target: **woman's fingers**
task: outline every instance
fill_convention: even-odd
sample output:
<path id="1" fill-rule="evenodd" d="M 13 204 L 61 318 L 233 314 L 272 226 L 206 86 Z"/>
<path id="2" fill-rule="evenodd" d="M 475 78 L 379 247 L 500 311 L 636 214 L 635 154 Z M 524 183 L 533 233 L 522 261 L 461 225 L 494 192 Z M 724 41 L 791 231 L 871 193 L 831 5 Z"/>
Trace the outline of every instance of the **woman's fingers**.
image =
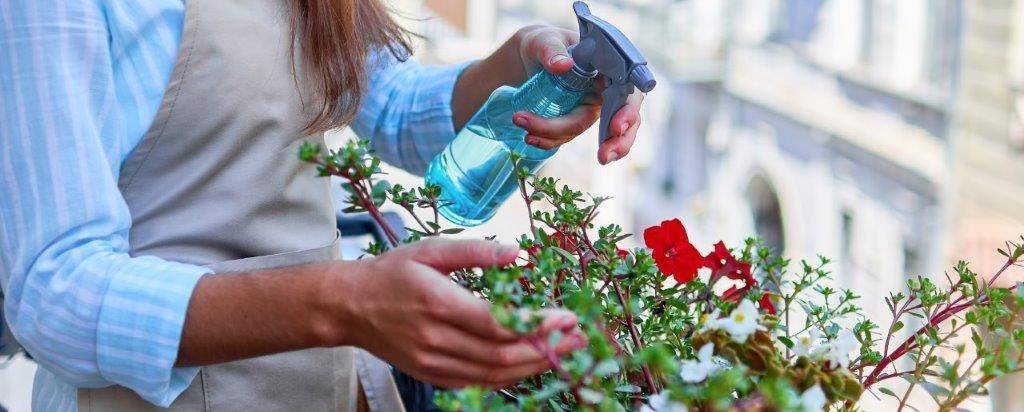
<path id="1" fill-rule="evenodd" d="M 626 132 L 620 135 L 613 136 L 604 142 L 598 150 L 598 161 L 602 164 L 607 164 L 622 158 L 628 154 L 635 141 L 637 130 L 641 122 L 638 118 L 627 130 Z"/>
<path id="2" fill-rule="evenodd" d="M 540 65 L 543 69 L 552 73 L 559 74 L 569 71 L 574 66 L 567 50 L 569 45 L 576 43 L 575 37 L 579 36 L 573 31 L 543 26 L 524 29 L 526 33 L 523 38 L 522 49 L 524 64 L 531 65 L 535 62 Z"/>
<path id="3" fill-rule="evenodd" d="M 543 356 L 526 342 L 518 341 L 492 341 L 481 338 L 477 335 L 465 332 L 453 326 L 436 328 L 434 336 L 426 338 L 423 344 L 432 350 L 473 362 L 488 364 L 501 367 L 540 362 L 545 360 Z"/>
<path id="4" fill-rule="evenodd" d="M 424 380 L 446 387 L 459 387 L 472 384 L 498 388 L 507 387 L 527 377 L 544 372 L 552 367 L 547 357 L 541 355 L 537 348 L 529 345 L 512 349 L 512 345 L 498 346 L 510 348 L 508 352 L 496 352 L 490 358 L 478 359 L 466 358 L 468 354 L 488 353 L 490 345 L 476 341 L 471 338 L 460 344 L 454 344 L 446 351 L 433 351 L 423 357 L 419 370 L 425 373 Z M 555 356 L 562 356 L 585 345 L 585 338 L 580 330 L 571 330 L 556 345 Z M 457 349 L 461 349 L 462 353 L 454 353 Z M 546 337 L 537 338 L 546 342 Z M 513 355 L 501 355 L 507 353 Z"/>
<path id="5" fill-rule="evenodd" d="M 486 341 L 495 342 L 512 342 L 518 340 L 519 336 L 514 332 L 500 325 L 492 316 L 490 310 L 490 304 L 474 296 L 470 292 L 455 284 L 450 283 L 446 285 L 458 290 L 458 296 L 446 297 L 444 302 L 437 302 L 439 309 L 434 312 L 437 319 L 463 331 L 476 336 Z"/>
<path id="6" fill-rule="evenodd" d="M 453 327 L 448 328 L 438 328 L 434 337 L 427 337 L 421 344 L 425 346 L 426 350 L 442 353 L 449 356 L 497 368 L 506 368 L 525 364 L 544 363 L 549 360 L 542 353 L 525 338 L 514 342 L 488 341 L 471 334 L 463 332 Z M 580 330 L 571 329 L 566 331 L 560 331 L 561 336 L 556 344 L 554 351 L 557 356 L 562 356 L 585 346 L 587 342 L 585 337 Z M 548 335 L 544 334 L 531 338 L 537 340 L 547 342 Z"/>
<path id="7" fill-rule="evenodd" d="M 395 252 L 406 255 L 413 260 L 445 273 L 460 269 L 483 267 L 496 265 L 501 266 L 513 263 L 520 250 L 516 245 L 502 245 L 491 241 L 462 239 L 464 240 L 432 238 L 413 243 L 397 249 L 391 253 Z"/>
<path id="8" fill-rule="evenodd" d="M 609 138 L 598 148 L 598 159 L 601 164 L 606 164 L 622 158 L 628 153 L 635 141 L 637 131 L 641 122 L 640 109 L 644 97 L 643 93 L 634 93 L 623 107 L 613 116 L 609 126 Z"/>
<path id="9" fill-rule="evenodd" d="M 566 143 L 584 132 L 599 119 L 601 107 L 599 102 L 591 101 L 579 106 L 567 115 L 556 118 L 545 118 L 529 112 L 518 112 L 513 117 L 513 123 L 527 131 L 525 143 L 547 150 L 554 148 Z M 640 110 L 644 97 L 643 93 L 634 93 L 613 117 L 609 125 L 609 138 L 598 149 L 598 159 L 601 164 L 606 164 L 622 158 L 628 154 L 635 141 L 638 128 L 641 121 Z"/>
<path id="10" fill-rule="evenodd" d="M 580 104 L 566 115 L 555 118 L 546 118 L 527 111 L 518 112 L 513 117 L 513 123 L 527 131 L 526 143 L 546 150 L 557 147 L 573 139 L 584 132 L 596 122 L 600 115 L 600 100 L 593 94 L 588 94 Z"/>
<path id="11" fill-rule="evenodd" d="M 550 364 L 545 361 L 541 361 L 506 367 L 497 367 L 490 365 L 467 361 L 456 357 L 440 354 L 434 354 L 424 358 L 420 369 L 423 373 L 416 377 L 436 385 L 444 387 L 462 387 L 470 385 L 480 385 L 490 387 L 503 387 L 527 377 L 539 374 L 551 368 Z"/>
<path id="12" fill-rule="evenodd" d="M 596 122 L 600 114 L 600 106 L 587 104 L 579 106 L 565 116 L 554 118 L 545 118 L 525 111 L 517 113 L 513 116 L 513 123 L 526 130 L 528 134 L 525 139 L 528 144 L 545 149 L 554 148 L 571 140 L 585 131 Z"/>
<path id="13" fill-rule="evenodd" d="M 486 340 L 495 341 L 506 341 L 517 340 L 522 337 L 500 325 L 494 318 L 491 313 L 489 304 L 473 296 L 473 300 L 462 299 L 445 303 L 446 309 L 438 312 L 440 318 L 451 325 Z M 538 332 L 545 334 L 554 330 L 568 331 L 576 326 L 576 315 L 570 311 L 559 309 L 544 310 L 540 314 L 544 319 Z M 472 296 L 467 290 L 467 295 Z"/>

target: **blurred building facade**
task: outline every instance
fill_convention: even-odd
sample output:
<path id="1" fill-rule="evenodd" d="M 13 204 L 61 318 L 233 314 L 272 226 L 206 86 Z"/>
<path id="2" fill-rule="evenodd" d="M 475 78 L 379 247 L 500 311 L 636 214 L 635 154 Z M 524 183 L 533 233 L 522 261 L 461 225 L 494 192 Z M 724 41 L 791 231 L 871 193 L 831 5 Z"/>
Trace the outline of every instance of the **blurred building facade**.
<path id="1" fill-rule="evenodd" d="M 596 194 L 617 196 L 607 218 L 622 222 L 634 233 L 668 218 L 683 217 L 697 243 L 706 244 L 722 239 L 733 245 L 754 233 L 787 257 L 806 258 L 819 254 L 833 258 L 837 282 L 865 297 L 866 305 L 903 286 L 908 277 L 922 275 L 938 277 L 958 259 L 967 259 L 978 272 L 989 273 L 1000 265 L 995 249 L 1024 231 L 1024 0 L 590 0 L 593 11 L 621 28 L 645 53 L 659 79 L 659 87 L 647 97 L 644 129 L 636 150 L 612 169 L 598 167 L 592 160 L 593 136 L 586 135 L 562 150 L 552 163 L 573 162 L 573 169 L 558 168 L 549 172 Z M 525 24 L 543 22 L 575 27 L 567 0 L 485 0 L 475 4 L 489 20 L 479 32 L 464 32 L 478 44 L 494 44 Z M 993 405 L 975 404 L 968 409 L 1023 410 L 1020 392 L 1008 389 L 1024 381 L 999 383 Z M 496 224 L 518 226 L 521 222 L 502 211 Z M 478 55 L 482 51 L 463 47 L 460 52 Z M 441 47 L 431 54 L 453 57 Z M 871 315 L 884 320 L 886 314 L 879 310 Z"/>
<path id="2" fill-rule="evenodd" d="M 1024 0 L 991 0 L 980 2 L 970 1 L 965 4 L 965 24 L 960 95 L 958 100 L 955 151 L 956 186 L 953 252 L 989 268 L 1000 265 L 998 257 L 991 254 L 993 245 L 1022 234 L 1021 220 L 1024 215 L 1024 111 Z M 995 382 L 993 411 L 1024 411 L 1024 376 L 1010 376 Z"/>

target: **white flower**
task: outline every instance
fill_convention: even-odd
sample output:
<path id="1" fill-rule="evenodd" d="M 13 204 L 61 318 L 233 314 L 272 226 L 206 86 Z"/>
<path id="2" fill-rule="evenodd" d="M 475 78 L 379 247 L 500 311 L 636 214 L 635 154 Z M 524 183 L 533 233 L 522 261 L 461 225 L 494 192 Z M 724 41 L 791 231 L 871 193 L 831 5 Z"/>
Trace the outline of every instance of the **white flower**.
<path id="1" fill-rule="evenodd" d="M 811 329 L 808 334 L 801 336 L 797 338 L 792 349 L 796 356 L 811 356 L 812 352 L 816 350 L 820 336 L 820 331 L 817 329 Z"/>
<path id="2" fill-rule="evenodd" d="M 642 412 L 688 412 L 688 411 L 685 405 L 672 401 L 667 390 L 665 390 L 658 394 L 651 395 L 648 399 L 648 404 L 643 405 L 640 410 Z"/>
<path id="3" fill-rule="evenodd" d="M 822 412 L 827 403 L 827 400 L 825 394 L 819 385 L 815 385 L 801 394 L 800 399 L 800 404 L 804 412 Z"/>
<path id="4" fill-rule="evenodd" d="M 829 342 L 827 354 L 827 358 L 830 363 L 840 366 L 844 368 L 848 366 L 850 360 L 849 357 L 850 352 L 859 349 L 860 344 L 854 335 L 850 330 L 843 330 L 838 333 L 836 338 Z"/>
<path id="5" fill-rule="evenodd" d="M 702 324 L 699 330 L 701 332 L 703 332 L 720 328 L 720 319 L 721 313 L 717 308 L 709 315 L 702 315 Z"/>
<path id="6" fill-rule="evenodd" d="M 713 322 L 714 326 L 729 333 L 732 339 L 738 343 L 744 343 L 750 335 L 759 330 L 766 330 L 759 322 L 759 317 L 757 309 L 752 301 L 744 299 L 740 303 L 730 314 L 727 318 L 720 319 Z"/>
<path id="7" fill-rule="evenodd" d="M 709 374 L 718 368 L 713 361 L 714 343 L 707 343 L 699 349 L 696 360 L 685 360 L 681 362 L 679 374 L 683 381 L 691 383 L 696 383 L 705 380 Z"/>

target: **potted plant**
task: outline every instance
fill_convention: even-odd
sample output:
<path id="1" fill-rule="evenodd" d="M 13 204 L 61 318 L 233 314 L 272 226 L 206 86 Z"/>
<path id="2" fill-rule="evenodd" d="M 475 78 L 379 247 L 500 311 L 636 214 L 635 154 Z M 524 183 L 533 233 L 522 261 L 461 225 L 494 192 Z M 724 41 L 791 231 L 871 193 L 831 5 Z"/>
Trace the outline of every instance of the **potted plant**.
<path id="1" fill-rule="evenodd" d="M 538 325 L 537 310 L 556 306 L 575 312 L 588 339 L 587 347 L 560 358 L 551 351 L 561 336 L 529 342 L 552 363 L 552 371 L 500 390 L 471 388 L 441 393 L 435 401 L 441 409 L 452 411 L 574 410 L 715 411 L 853 411 L 864 396 L 892 397 L 898 408 L 953 410 L 971 396 L 986 395 L 986 384 L 996 377 L 1024 369 L 1024 330 L 1020 326 L 1024 292 L 1019 287 L 997 288 L 993 283 L 1024 256 L 1022 243 L 1008 242 L 1001 251 L 1005 263 L 988 277 L 979 276 L 961 261 L 940 284 L 923 276 L 908 281 L 906 291 L 892 293 L 879 302 L 829 285 L 829 259 L 795 262 L 776 256 L 755 238 L 733 247 L 718 241 L 706 254 L 690 242 L 682 221 L 669 220 L 643 231 L 645 247 L 627 251 L 619 246 L 628 236 L 616 223 L 601 224 L 596 217 L 604 198 L 589 197 L 550 178 L 531 175 L 517 168 L 521 199 L 527 204 L 529 233 L 517 239 L 525 253 L 519 265 L 453 272 L 450 278 L 492 302 L 494 315 L 504 326 L 526 333 Z M 367 211 L 384 229 L 389 245 L 374 243 L 365 252 L 380 255 L 386 248 L 425 237 L 459 233 L 459 228 L 444 228 L 437 215 L 442 201 L 438 187 L 407 189 L 380 179 L 380 160 L 374 157 L 366 142 L 354 141 L 333 152 L 313 143 L 302 146 L 300 158 L 317 164 L 320 175 L 343 178 L 351 211 Z M 408 211 L 417 225 L 401 240 L 381 217 L 380 207 L 389 201 Z M 861 305 L 885 304 L 892 318 L 880 325 L 864 315 Z M 927 394 L 933 404 L 909 406 L 916 392 Z M 891 383 L 903 382 L 896 391 Z"/>

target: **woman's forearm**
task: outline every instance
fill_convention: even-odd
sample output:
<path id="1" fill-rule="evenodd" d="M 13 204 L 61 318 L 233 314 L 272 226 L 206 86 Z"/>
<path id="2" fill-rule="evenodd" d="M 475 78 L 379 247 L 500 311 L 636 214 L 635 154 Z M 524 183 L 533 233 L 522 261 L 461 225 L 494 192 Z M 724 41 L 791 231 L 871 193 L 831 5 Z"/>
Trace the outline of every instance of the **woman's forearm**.
<path id="1" fill-rule="evenodd" d="M 453 121 L 456 131 L 460 130 L 474 113 L 479 109 L 494 90 L 503 85 L 518 85 L 525 81 L 528 75 L 520 53 L 520 48 L 523 31 L 519 31 L 488 57 L 467 67 L 459 77 L 454 88 L 452 100 Z"/>
<path id="2" fill-rule="evenodd" d="M 208 275 L 203 277 L 196 287 L 189 304 L 176 366 L 197 366 L 231 361 L 287 351 L 324 346 L 335 346 L 343 344 L 344 312 L 326 302 L 339 302 L 346 299 L 327 299 L 323 293 L 343 293 L 351 289 L 337 283 L 345 280 L 346 276 L 328 276 L 330 272 L 358 271 L 359 262 L 331 262 L 325 263 L 237 274 Z"/>
<path id="3" fill-rule="evenodd" d="M 368 351 L 417 378 L 447 387 L 474 385 L 505 386 L 550 368 L 548 361 L 517 334 L 502 327 L 492 316 L 488 304 L 445 277 L 450 270 L 511 264 L 520 249 L 482 240 L 450 240 L 433 238 L 400 247 L 374 258 L 355 261 L 342 261 L 240 274 L 209 275 L 201 279 L 190 302 L 176 366 L 191 366 L 211 364 L 313 347 L 354 346 Z M 547 341 L 546 333 L 559 329 L 564 337 L 555 349 L 560 356 L 587 344 L 582 334 L 576 328 L 576 317 L 567 311 L 552 310 L 542 313 L 545 319 L 534 337 Z"/>

